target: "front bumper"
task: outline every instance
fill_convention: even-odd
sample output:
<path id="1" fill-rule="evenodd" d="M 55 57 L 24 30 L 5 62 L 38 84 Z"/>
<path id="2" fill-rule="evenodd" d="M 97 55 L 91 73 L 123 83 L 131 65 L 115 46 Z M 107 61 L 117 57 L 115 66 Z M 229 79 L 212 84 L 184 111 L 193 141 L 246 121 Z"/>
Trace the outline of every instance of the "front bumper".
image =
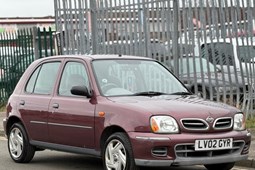
<path id="1" fill-rule="evenodd" d="M 167 135 L 162 135 L 150 133 L 142 133 L 130 132 L 129 135 L 131 140 L 135 161 L 138 166 L 160 166 L 183 165 L 196 165 L 215 164 L 233 162 L 244 160 L 248 158 L 248 155 L 251 138 L 251 134 L 247 131 L 238 132 L 234 131 L 230 131 L 232 132 L 216 133 L 209 134 L 187 133 Z M 233 149 L 224 150 L 202 151 L 195 151 L 194 147 L 195 143 L 195 140 L 212 139 L 223 139 L 226 138 L 233 138 Z"/>
<path id="2" fill-rule="evenodd" d="M 230 157 L 228 156 L 221 156 L 214 158 L 209 158 L 191 159 L 185 159 L 167 160 L 151 160 L 135 159 L 135 161 L 136 165 L 141 166 L 161 167 L 167 167 L 173 165 L 181 166 L 190 165 L 198 165 L 213 164 L 226 163 L 231 162 L 235 162 L 247 159 L 248 157 L 248 155 L 234 155 Z"/>

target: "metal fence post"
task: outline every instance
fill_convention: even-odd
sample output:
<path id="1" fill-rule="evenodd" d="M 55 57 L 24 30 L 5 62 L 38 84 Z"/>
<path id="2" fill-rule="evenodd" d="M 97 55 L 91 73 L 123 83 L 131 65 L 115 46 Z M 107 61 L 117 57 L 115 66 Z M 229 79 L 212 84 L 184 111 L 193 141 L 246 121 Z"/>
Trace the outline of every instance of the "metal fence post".
<path id="1" fill-rule="evenodd" d="M 148 33 L 147 22 L 147 13 L 148 7 L 146 8 L 145 2 L 146 4 L 145 0 L 142 0 L 143 5 L 142 6 L 143 18 L 141 18 L 142 20 L 143 25 L 144 29 L 144 38 L 143 36 L 144 40 L 145 54 L 146 58 L 147 57 L 149 56 L 148 51 L 148 44 L 150 40 L 150 34 Z M 140 43 L 142 43 L 141 41 Z"/>
<path id="2" fill-rule="evenodd" d="M 91 23 L 91 42 L 92 50 L 92 54 L 96 54 L 97 52 L 97 47 L 96 49 L 97 45 L 97 14 L 96 9 L 97 9 L 96 5 L 96 1 L 94 0 L 90 0 L 91 13 L 90 17 Z"/>
<path id="3" fill-rule="evenodd" d="M 34 57 L 35 59 L 39 59 L 40 57 L 39 53 L 39 49 L 38 38 L 37 39 L 38 35 L 38 28 L 37 27 L 33 27 L 33 39 L 34 53 Z"/>
<path id="4" fill-rule="evenodd" d="M 178 33 L 179 35 L 178 28 L 179 28 L 178 23 L 179 25 L 178 18 L 178 4 L 179 0 L 173 0 L 173 24 L 174 22 L 173 27 L 173 51 L 174 67 L 174 71 L 175 75 L 179 77 L 179 52 L 178 47 L 179 49 L 178 44 Z"/>

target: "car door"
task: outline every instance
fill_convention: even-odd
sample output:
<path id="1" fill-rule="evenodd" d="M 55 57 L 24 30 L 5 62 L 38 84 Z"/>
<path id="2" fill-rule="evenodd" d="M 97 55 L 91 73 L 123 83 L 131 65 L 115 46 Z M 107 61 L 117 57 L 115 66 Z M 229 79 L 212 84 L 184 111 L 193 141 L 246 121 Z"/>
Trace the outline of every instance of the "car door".
<path id="1" fill-rule="evenodd" d="M 47 142 L 48 138 L 48 110 L 50 101 L 52 97 L 54 86 L 56 80 L 60 65 L 60 61 L 50 62 L 44 63 L 37 67 L 36 69 L 30 77 L 25 87 L 25 89 L 20 96 L 18 105 L 18 109 L 21 115 L 23 121 L 31 140 L 36 141 L 43 141 Z"/>
<path id="2" fill-rule="evenodd" d="M 49 109 L 51 112 L 49 116 L 49 133 L 51 142 L 57 144 L 73 146 L 77 147 L 92 148 L 94 145 L 94 115 L 95 105 L 91 101 L 91 99 L 83 96 L 78 96 L 72 95 L 70 91 L 73 86 L 85 86 L 89 88 L 89 80 L 87 72 L 85 65 L 82 61 L 76 60 L 67 61 L 63 69 L 62 75 L 59 80 L 59 85 L 55 95 L 51 100 Z"/>

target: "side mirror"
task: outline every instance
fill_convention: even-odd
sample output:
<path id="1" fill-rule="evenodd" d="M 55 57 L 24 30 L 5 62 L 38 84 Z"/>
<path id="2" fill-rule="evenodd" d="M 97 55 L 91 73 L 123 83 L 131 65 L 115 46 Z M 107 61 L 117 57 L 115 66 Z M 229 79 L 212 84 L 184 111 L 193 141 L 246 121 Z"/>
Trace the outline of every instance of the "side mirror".
<path id="1" fill-rule="evenodd" d="M 85 86 L 73 86 L 71 89 L 71 94 L 79 96 L 82 96 L 91 97 L 91 93 L 89 93 L 88 88 Z"/>

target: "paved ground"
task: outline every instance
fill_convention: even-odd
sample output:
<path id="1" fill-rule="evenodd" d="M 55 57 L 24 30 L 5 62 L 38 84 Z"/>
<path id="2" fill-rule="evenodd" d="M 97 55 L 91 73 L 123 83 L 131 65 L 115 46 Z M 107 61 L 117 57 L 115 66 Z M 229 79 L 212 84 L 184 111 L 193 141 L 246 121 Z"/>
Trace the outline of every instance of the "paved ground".
<path id="1" fill-rule="evenodd" d="M 2 121 L 4 117 L 4 114 L 6 113 L 0 112 L 0 136 L 3 136 L 4 134 L 3 129 L 3 125 Z"/>
<path id="2" fill-rule="evenodd" d="M 244 167 L 255 168 L 255 129 L 251 129 L 252 137 L 252 141 L 249 154 L 249 158 L 247 160 L 238 162 L 237 165 L 240 166 Z M 3 126 L 2 121 L 4 117 L 4 114 L 6 113 L 0 112 L 0 137 L 3 136 L 4 136 Z"/>

